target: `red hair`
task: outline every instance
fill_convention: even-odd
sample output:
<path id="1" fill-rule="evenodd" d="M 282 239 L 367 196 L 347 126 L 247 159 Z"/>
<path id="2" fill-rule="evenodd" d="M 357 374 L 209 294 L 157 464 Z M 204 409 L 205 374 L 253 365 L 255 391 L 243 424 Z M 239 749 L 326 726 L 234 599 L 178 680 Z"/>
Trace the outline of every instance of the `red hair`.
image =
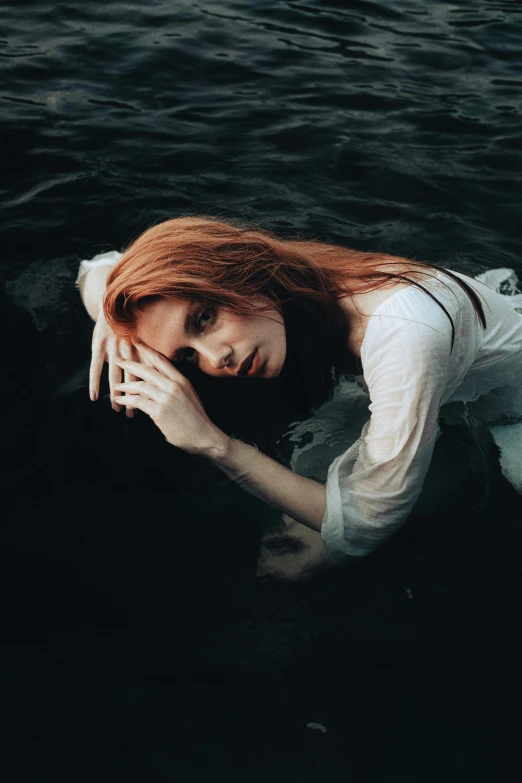
<path id="1" fill-rule="evenodd" d="M 425 263 L 377 253 L 365 252 L 315 241 L 281 239 L 258 227 L 243 227 L 208 217 L 182 217 L 164 221 L 148 229 L 129 245 L 108 276 L 103 310 L 111 327 L 120 336 L 134 336 L 137 325 L 137 317 L 147 303 L 157 298 L 189 300 L 217 308 L 224 308 L 241 313 L 252 313 L 252 298 L 264 298 L 268 303 L 259 310 L 277 307 L 283 314 L 287 328 L 296 338 L 290 342 L 295 350 L 299 341 L 307 340 L 306 353 L 316 348 L 323 357 L 322 377 L 328 365 L 342 371 L 348 364 L 346 343 L 347 329 L 346 321 L 338 300 L 348 294 L 363 293 L 396 281 L 407 281 L 422 288 L 422 284 L 406 275 L 414 273 L 433 274 L 435 268 Z M 485 320 L 480 302 L 474 291 L 455 275 L 456 282 L 464 288 L 484 326 Z"/>

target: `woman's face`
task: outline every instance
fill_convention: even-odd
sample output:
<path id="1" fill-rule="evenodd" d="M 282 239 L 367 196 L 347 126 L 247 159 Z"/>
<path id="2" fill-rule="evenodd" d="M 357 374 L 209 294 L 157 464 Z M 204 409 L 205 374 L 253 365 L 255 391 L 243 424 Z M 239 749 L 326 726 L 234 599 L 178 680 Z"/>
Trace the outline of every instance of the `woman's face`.
<path id="1" fill-rule="evenodd" d="M 247 315 L 238 314 L 221 308 L 217 312 L 202 306 L 181 300 L 160 299 L 149 304 L 138 317 L 136 335 L 138 339 L 171 360 L 192 362 L 204 373 L 217 377 L 243 376 L 265 378 L 274 378 L 281 372 L 286 356 L 286 334 L 282 315 L 275 309 Z M 253 300 L 253 307 L 264 303 L 259 300 Z"/>

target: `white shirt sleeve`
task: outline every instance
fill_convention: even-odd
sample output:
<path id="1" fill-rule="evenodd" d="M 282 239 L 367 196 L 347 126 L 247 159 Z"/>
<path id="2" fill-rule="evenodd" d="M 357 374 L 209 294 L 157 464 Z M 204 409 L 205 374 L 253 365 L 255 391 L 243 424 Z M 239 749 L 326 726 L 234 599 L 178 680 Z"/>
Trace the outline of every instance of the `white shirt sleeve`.
<path id="1" fill-rule="evenodd" d="M 93 268 L 99 266 L 112 266 L 121 258 L 122 253 L 115 251 L 108 251 L 95 256 L 89 260 L 82 260 L 79 267 L 76 282 L 76 287 L 79 287 L 79 282 L 84 275 Z"/>
<path id="2" fill-rule="evenodd" d="M 419 312 L 409 307 L 411 289 L 403 289 L 398 297 L 390 297 L 369 320 L 361 353 L 365 380 L 369 390 L 371 418 L 364 427 L 358 441 L 332 463 L 329 469 L 327 483 L 327 506 L 321 531 L 326 550 L 332 559 L 366 555 L 391 536 L 406 520 L 421 490 L 438 434 L 438 412 L 448 379 L 451 344 L 451 323 L 442 309 L 424 294 L 421 321 L 417 320 Z"/>

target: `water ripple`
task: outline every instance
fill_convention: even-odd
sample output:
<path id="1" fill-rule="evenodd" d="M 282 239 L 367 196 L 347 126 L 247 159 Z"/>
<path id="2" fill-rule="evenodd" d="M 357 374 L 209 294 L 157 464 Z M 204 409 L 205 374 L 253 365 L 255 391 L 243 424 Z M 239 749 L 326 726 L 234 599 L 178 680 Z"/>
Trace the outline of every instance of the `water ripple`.
<path id="1" fill-rule="evenodd" d="M 4 207 L 12 207 L 21 205 L 31 201 L 41 193 L 61 185 L 81 179 L 85 175 L 77 174 L 72 174 L 67 176 L 63 176 L 45 181 L 38 184 L 21 194 L 10 200 L 5 201 L 3 204 Z"/>
<path id="2" fill-rule="evenodd" d="M 266 0 L 250 4 L 229 0 L 173 4 L 167 0 L 153 0 L 145 5 L 123 0 L 103 4 L 43 1 L 39 3 L 6 3 L 0 10 L 3 38 L 0 42 L 5 138 L 11 152 L 6 161 L 1 202 L 10 209 L 5 224 L 17 263 L 34 260 L 35 242 L 43 254 L 68 253 L 89 253 L 92 243 L 121 246 L 137 227 L 172 213 L 202 210 L 227 212 L 329 238 L 434 258 L 476 252 L 482 259 L 494 248 L 496 265 L 520 265 L 518 221 L 522 199 L 517 175 L 522 151 L 520 69 L 522 22 L 509 1 L 435 3 L 407 0 L 401 4 L 367 1 Z"/>

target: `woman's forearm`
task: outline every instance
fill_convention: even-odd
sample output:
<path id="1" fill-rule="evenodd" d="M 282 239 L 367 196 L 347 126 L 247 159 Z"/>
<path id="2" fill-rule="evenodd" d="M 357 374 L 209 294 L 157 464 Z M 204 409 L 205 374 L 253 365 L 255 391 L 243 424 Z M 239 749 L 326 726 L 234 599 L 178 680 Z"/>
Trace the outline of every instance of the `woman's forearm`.
<path id="1" fill-rule="evenodd" d="M 99 309 L 102 303 L 106 287 L 106 281 L 109 273 L 112 267 L 109 265 L 99 265 L 91 269 L 79 279 L 78 286 L 83 303 L 88 313 L 95 322 L 98 317 Z"/>
<path id="2" fill-rule="evenodd" d="M 221 447 L 209 449 L 205 456 L 218 466 L 236 483 L 251 494 L 285 513 L 294 519 L 315 530 L 320 530 L 326 507 L 326 489 L 324 484 L 297 474 L 262 453 L 255 447 L 231 438 L 228 443 L 224 441 Z"/>

